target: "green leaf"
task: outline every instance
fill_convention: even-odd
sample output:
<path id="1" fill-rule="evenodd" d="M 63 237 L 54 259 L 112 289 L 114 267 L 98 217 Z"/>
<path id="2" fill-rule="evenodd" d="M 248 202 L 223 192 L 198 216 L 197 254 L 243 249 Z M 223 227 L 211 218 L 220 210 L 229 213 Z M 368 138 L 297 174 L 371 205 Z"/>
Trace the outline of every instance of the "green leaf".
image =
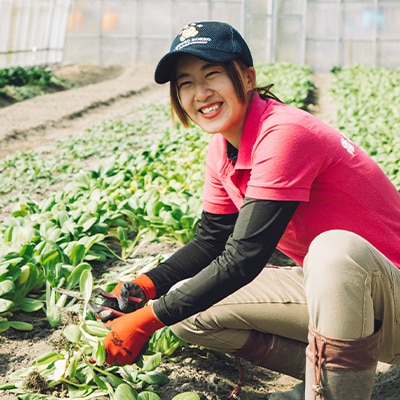
<path id="1" fill-rule="evenodd" d="M 120 227 L 118 227 L 117 230 L 118 237 L 120 240 L 121 241 L 126 241 L 127 239 L 126 230 Z"/>
<path id="2" fill-rule="evenodd" d="M 54 266 L 57 262 L 61 261 L 59 257 L 59 253 L 58 250 L 55 249 L 41 255 L 40 259 L 40 263 L 48 267 L 49 266 Z"/>
<path id="3" fill-rule="evenodd" d="M 34 312 L 40 310 L 44 305 L 43 301 L 38 300 L 30 298 L 24 298 L 17 304 L 20 309 L 25 312 Z"/>
<path id="4" fill-rule="evenodd" d="M 91 270 L 91 268 L 90 264 L 86 263 L 81 263 L 75 267 L 72 272 L 67 278 L 66 283 L 66 288 L 69 289 L 73 289 L 79 282 L 81 276 L 85 270 Z"/>
<path id="5" fill-rule="evenodd" d="M 95 356 L 96 364 L 100 366 L 104 365 L 106 358 L 106 352 L 105 347 L 102 342 L 98 342 L 97 345 L 96 351 L 95 352 Z"/>
<path id="6" fill-rule="evenodd" d="M 10 310 L 15 306 L 14 302 L 11 301 L 6 299 L 0 299 L 0 313 L 9 311 Z"/>
<path id="7" fill-rule="evenodd" d="M 28 394 L 18 394 L 18 400 L 45 400 L 49 399 L 48 396 L 39 394 L 35 394 L 32 393 Z M 49 398 L 52 400 L 54 399 Z"/>
<path id="8" fill-rule="evenodd" d="M 81 244 L 75 243 L 71 250 L 70 259 L 73 266 L 75 266 L 82 262 L 86 251 L 85 246 Z"/>
<path id="9" fill-rule="evenodd" d="M 13 383 L 3 383 L 5 384 L 0 384 L 0 390 L 11 390 L 16 388 L 16 385 Z"/>
<path id="10" fill-rule="evenodd" d="M 35 360 L 32 363 L 33 366 L 38 366 L 45 365 L 53 363 L 58 360 L 63 359 L 64 357 L 61 353 L 54 351 L 45 354 L 39 357 Z"/>
<path id="11" fill-rule="evenodd" d="M 54 372 L 52 377 L 55 382 L 57 382 L 62 378 L 64 378 L 67 371 L 68 361 L 67 359 L 61 359 L 54 362 Z"/>
<path id="12" fill-rule="evenodd" d="M 83 227 L 83 232 L 86 232 L 97 222 L 98 218 L 94 217 L 92 217 L 85 221 L 86 222 L 82 225 Z"/>
<path id="13" fill-rule="evenodd" d="M 51 284 L 47 279 L 46 284 L 46 316 L 48 320 L 51 327 L 56 327 L 60 324 L 61 320 L 61 314 L 60 309 L 56 304 L 56 293 L 51 286 Z"/>
<path id="14" fill-rule="evenodd" d="M 80 277 L 80 291 L 84 299 L 85 303 L 88 303 L 91 297 L 93 289 L 93 278 L 92 274 L 90 270 L 84 269 Z"/>
<path id="15" fill-rule="evenodd" d="M 138 377 L 139 379 L 148 384 L 154 384 L 165 385 L 169 380 L 167 376 L 157 371 L 151 371 L 144 374 L 139 374 Z"/>
<path id="16" fill-rule="evenodd" d="M 33 325 L 29 323 L 21 321 L 10 321 L 10 326 L 15 329 L 21 331 L 29 331 L 33 330 Z"/>
<path id="17" fill-rule="evenodd" d="M 137 400 L 160 400 L 160 398 L 156 393 L 148 391 L 144 391 L 138 394 Z"/>
<path id="18" fill-rule="evenodd" d="M 83 399 L 81 400 L 94 399 L 101 397 L 99 396 L 104 396 L 108 393 L 97 391 L 91 386 L 85 388 L 74 386 L 76 385 L 69 384 L 67 385 L 68 391 L 68 398 L 73 399 L 78 399 L 76 400 Z M 49 398 L 47 397 L 46 396 L 46 400 Z"/>
<path id="19" fill-rule="evenodd" d="M 29 265 L 25 265 L 23 266 L 22 266 L 20 270 L 21 270 L 21 274 L 18 280 L 19 285 L 24 285 L 29 278 L 30 274 L 30 267 Z"/>
<path id="20" fill-rule="evenodd" d="M 74 356 L 70 358 L 69 361 L 66 373 L 66 377 L 69 377 L 70 379 L 74 379 L 76 376 L 77 371 L 80 360 L 78 357 Z"/>
<path id="21" fill-rule="evenodd" d="M 144 355 L 143 358 L 143 365 L 142 369 L 145 371 L 152 371 L 156 369 L 160 364 L 162 359 L 162 355 L 159 351 L 155 353 L 150 355 Z"/>
<path id="22" fill-rule="evenodd" d="M 200 400 L 200 396 L 197 394 L 193 392 L 183 392 L 173 397 L 172 400 Z"/>
<path id="23" fill-rule="evenodd" d="M 138 394 L 136 390 L 132 388 L 133 387 L 125 383 L 124 383 L 119 385 L 116 389 L 114 394 L 112 395 L 112 399 L 119 400 L 135 400 L 138 398 Z"/>
<path id="24" fill-rule="evenodd" d="M 0 333 L 7 331 L 10 327 L 11 325 L 9 321 L 7 320 L 4 320 L 0 321 Z"/>
<path id="25" fill-rule="evenodd" d="M 77 343 L 80 339 L 81 337 L 81 332 L 78 326 L 74 325 L 70 325 L 66 326 L 63 332 L 64 336 L 71 342 L 73 343 Z"/>
<path id="26" fill-rule="evenodd" d="M 58 326 L 60 324 L 61 320 L 61 312 L 60 308 L 54 305 L 50 305 L 49 307 L 48 305 L 46 312 L 46 316 L 49 322 L 50 326 L 54 328 Z"/>
<path id="27" fill-rule="evenodd" d="M 15 287 L 14 282 L 8 279 L 1 282 L 0 283 L 0 296 L 2 296 L 14 290 Z"/>

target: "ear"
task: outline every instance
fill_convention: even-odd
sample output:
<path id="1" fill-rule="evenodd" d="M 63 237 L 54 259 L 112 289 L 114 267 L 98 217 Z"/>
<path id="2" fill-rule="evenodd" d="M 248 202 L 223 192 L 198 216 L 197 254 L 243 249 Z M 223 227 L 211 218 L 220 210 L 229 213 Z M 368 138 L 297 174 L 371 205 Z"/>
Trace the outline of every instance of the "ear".
<path id="1" fill-rule="evenodd" d="M 244 71 L 243 80 L 246 90 L 251 91 L 255 88 L 256 84 L 256 72 L 254 67 L 252 66 L 250 67 L 249 67 Z"/>

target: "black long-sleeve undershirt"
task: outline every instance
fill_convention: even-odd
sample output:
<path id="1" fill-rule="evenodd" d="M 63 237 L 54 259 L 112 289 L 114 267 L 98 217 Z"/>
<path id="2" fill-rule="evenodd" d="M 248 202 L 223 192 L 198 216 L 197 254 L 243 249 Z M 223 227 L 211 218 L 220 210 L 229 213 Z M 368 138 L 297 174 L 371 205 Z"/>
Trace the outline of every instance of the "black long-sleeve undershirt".
<path id="1" fill-rule="evenodd" d="M 240 212 L 236 214 L 220 215 L 203 212 L 201 221 L 196 232 L 195 239 L 176 252 L 167 260 L 147 273 L 155 285 L 159 299 L 153 305 L 155 314 L 165 325 L 171 325 L 209 307 L 253 280 L 261 271 L 269 259 L 298 205 L 296 201 L 281 201 L 259 200 L 246 198 Z M 168 292 L 172 284 L 187 278 L 191 278 L 175 290 Z"/>
<path id="2" fill-rule="evenodd" d="M 164 262 L 159 264 L 156 268 L 146 273 L 152 280 L 157 290 L 157 297 L 159 297 L 167 292 L 173 284 L 184 279 L 194 276 L 202 269 L 208 265 L 223 252 L 227 241 L 234 228 L 239 213 L 231 214 L 212 214 L 203 212 L 193 240 L 177 251 Z"/>

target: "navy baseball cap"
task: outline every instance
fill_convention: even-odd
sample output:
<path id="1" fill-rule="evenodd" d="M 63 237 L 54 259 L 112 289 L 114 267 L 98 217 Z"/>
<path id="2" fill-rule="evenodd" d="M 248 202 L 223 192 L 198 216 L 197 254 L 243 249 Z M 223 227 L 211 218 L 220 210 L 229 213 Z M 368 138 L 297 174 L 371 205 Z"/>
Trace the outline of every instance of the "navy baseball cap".
<path id="1" fill-rule="evenodd" d="M 160 84 L 170 81 L 171 75 L 174 71 L 176 62 L 179 55 L 184 54 L 190 54 L 198 57 L 206 61 L 219 63 L 228 62 L 234 59 L 239 59 L 249 66 L 253 66 L 253 61 L 251 53 L 248 46 L 243 38 L 238 31 L 228 24 L 223 22 L 209 21 L 202 22 L 194 22 L 187 25 L 181 30 L 172 42 L 170 50 L 159 62 L 156 68 L 155 75 L 155 81 Z"/>

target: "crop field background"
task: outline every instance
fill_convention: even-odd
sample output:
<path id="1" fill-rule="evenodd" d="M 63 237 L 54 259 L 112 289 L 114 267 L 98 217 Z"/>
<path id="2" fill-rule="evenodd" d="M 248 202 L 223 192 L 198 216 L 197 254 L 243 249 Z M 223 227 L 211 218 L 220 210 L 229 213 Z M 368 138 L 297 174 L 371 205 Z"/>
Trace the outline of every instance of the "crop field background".
<path id="1" fill-rule="evenodd" d="M 158 263 L 175 249 L 191 240 L 201 212 L 201 195 L 208 136 L 196 127 L 185 128 L 171 120 L 167 92 L 151 96 L 155 88 L 149 84 L 148 89 L 91 106 L 101 110 L 96 123 L 80 127 L 75 134 L 68 135 L 68 129 L 49 121 L 46 127 L 14 132 L 1 139 L 4 149 L 14 142 L 14 150 L 1 155 L 0 166 L 0 343 L 5 361 L 1 363 L 0 397 L 7 399 L 99 398 L 104 399 L 222 399 L 235 385 L 235 363 L 231 358 L 192 347 L 173 336 L 168 328 L 156 333 L 142 362 L 130 366 L 118 367 L 104 365 L 104 349 L 101 341 L 107 331 L 87 308 L 88 294 L 95 285 L 110 290 L 118 280 L 131 278 Z M 336 68 L 322 80 L 306 67 L 298 67 L 289 63 L 257 64 L 258 84 L 274 82 L 274 91 L 281 100 L 315 114 L 335 126 L 374 157 L 399 190 L 400 126 L 400 72 L 358 65 Z M 57 70 L 11 68 L 0 71 L 0 101 L 4 111 L 28 103 L 32 114 L 39 99 L 48 99 L 50 108 L 55 95 L 80 93 L 79 82 Z M 292 385 L 294 381 L 247 366 L 250 370 L 241 399 L 262 399 L 267 393 Z M 400 390 L 398 368 L 380 365 L 373 399 L 396 399 Z M 21 342 L 28 346 L 37 341 L 47 344 L 29 358 L 16 360 L 12 354 Z M 80 291 L 84 298 L 79 302 L 58 292 L 56 287 Z M 193 361 L 195 357 L 204 360 L 193 378 Z M 130 107 L 126 106 L 133 97 L 142 98 Z M 109 107 L 113 105 L 119 116 L 111 115 Z M 57 333 L 57 346 L 48 340 Z M 183 364 L 182 369 L 175 369 L 174 364 Z M 41 336 L 35 336 L 38 329 L 43 331 Z M 95 358 L 95 365 L 87 360 Z"/>

